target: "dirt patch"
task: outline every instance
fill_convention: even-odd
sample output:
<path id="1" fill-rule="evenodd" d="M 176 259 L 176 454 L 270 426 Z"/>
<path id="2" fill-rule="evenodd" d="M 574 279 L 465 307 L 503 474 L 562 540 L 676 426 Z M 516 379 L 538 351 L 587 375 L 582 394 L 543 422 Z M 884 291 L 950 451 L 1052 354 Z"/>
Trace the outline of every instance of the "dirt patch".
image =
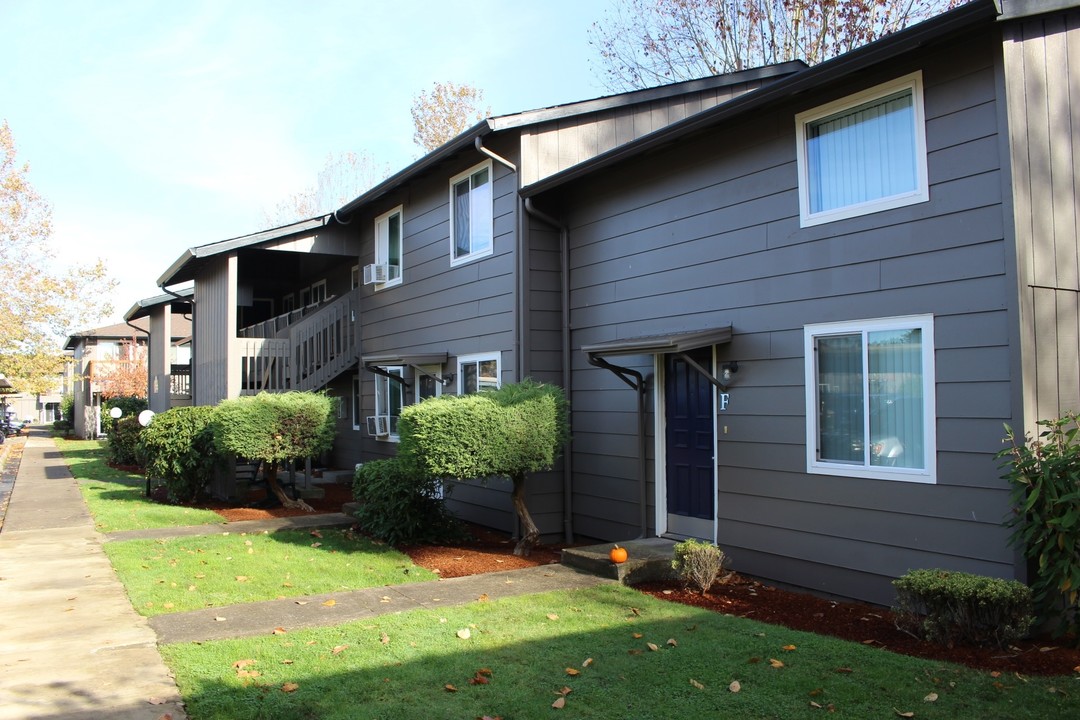
<path id="1" fill-rule="evenodd" d="M 943 660 L 993 672 L 1027 675 L 1074 675 L 1080 672 L 1080 650 L 1046 638 L 1021 642 L 1007 649 L 965 646 L 945 647 L 922 641 L 896 628 L 893 615 L 887 608 L 864 604 L 829 600 L 806 593 L 787 591 L 733 573 L 726 582 L 715 584 L 707 596 L 687 590 L 674 583 L 651 583 L 638 586 L 638 590 L 664 600 L 681 603 L 800 630 L 833 636 L 894 652 L 934 660 Z"/>

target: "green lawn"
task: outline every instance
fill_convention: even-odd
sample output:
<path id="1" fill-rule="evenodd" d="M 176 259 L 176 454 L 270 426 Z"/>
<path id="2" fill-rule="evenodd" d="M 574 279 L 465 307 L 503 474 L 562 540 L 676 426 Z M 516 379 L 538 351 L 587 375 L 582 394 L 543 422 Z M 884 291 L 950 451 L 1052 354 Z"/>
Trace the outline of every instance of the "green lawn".
<path id="1" fill-rule="evenodd" d="M 161 651 L 174 672 L 192 720 L 377 718 L 430 720 L 446 718 L 804 718 L 1037 719 L 1075 716 L 1080 706 L 1075 679 L 1001 676 L 894 654 L 874 648 L 660 601 L 620 586 L 603 586 L 586 590 L 555 592 L 430 611 L 420 610 L 332 627 L 254 638 L 163 646 Z M 562 697 L 562 710 L 551 708 Z"/>
<path id="2" fill-rule="evenodd" d="M 216 523 L 224 522 L 224 518 L 211 511 L 155 503 L 145 497 L 145 477 L 112 468 L 106 464 L 105 442 L 93 440 L 66 440 L 55 437 L 55 442 L 75 478 L 92 515 L 97 529 L 106 533 L 115 531 Z"/>
<path id="3" fill-rule="evenodd" d="M 269 533 L 222 533 L 192 537 L 106 543 L 106 551 L 136 610 L 146 616 L 234 604 L 436 579 L 436 575 L 413 564 L 408 556 L 344 529 L 330 528 L 314 530 L 292 530 Z"/>

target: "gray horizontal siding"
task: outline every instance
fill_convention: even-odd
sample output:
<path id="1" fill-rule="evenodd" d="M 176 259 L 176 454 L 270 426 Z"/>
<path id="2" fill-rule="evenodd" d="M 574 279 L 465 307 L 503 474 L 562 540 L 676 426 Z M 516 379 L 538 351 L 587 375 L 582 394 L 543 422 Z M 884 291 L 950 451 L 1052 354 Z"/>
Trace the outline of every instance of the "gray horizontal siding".
<path id="1" fill-rule="evenodd" d="M 1003 221 L 998 99 L 991 40 L 978 38 L 923 59 L 868 73 L 863 84 L 843 86 L 744 124 L 721 127 L 580 182 L 544 201 L 558 205 L 570 223 L 573 347 L 623 338 L 733 324 L 734 339 L 718 349 L 719 361 L 739 360 L 727 410 L 718 416 L 719 540 L 740 570 L 817 588 L 885 603 L 892 600 L 888 580 L 914 567 L 944 566 L 1009 577 L 1017 573 L 1001 522 L 1008 500 L 993 458 L 1013 409 L 1008 397 L 1015 373 L 1009 353 L 1011 295 L 1006 228 Z M 806 474 L 803 328 L 806 324 L 925 313 L 935 315 L 938 483 L 930 485 Z M 924 71 L 930 192 L 929 202 L 807 228 L 799 228 L 793 114 L 918 68 Z M 581 352 L 574 352 L 575 531 L 610 539 L 631 536 L 637 522 L 635 394 L 610 372 L 589 366 Z M 652 376 L 651 357 L 611 359 Z M 654 386 L 650 380 L 648 454 L 652 456 Z"/>

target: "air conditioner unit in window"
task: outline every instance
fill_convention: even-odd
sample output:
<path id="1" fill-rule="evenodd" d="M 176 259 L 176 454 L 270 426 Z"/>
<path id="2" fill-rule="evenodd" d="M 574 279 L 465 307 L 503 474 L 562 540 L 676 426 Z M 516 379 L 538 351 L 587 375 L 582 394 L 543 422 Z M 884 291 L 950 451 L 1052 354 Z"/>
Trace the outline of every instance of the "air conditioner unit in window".
<path id="1" fill-rule="evenodd" d="M 387 437 L 390 433 L 390 420 L 389 416 L 369 416 L 366 418 L 368 434 L 373 437 Z"/>
<path id="2" fill-rule="evenodd" d="M 379 264 L 369 264 L 364 267 L 364 284 L 384 283 L 398 279 L 400 271 L 399 266 L 395 265 Z"/>

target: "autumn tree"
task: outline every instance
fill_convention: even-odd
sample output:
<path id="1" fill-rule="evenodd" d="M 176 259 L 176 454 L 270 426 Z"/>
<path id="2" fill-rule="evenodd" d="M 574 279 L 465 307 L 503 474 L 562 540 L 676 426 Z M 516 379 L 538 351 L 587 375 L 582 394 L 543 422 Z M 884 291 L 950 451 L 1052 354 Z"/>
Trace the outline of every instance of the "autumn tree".
<path id="1" fill-rule="evenodd" d="M 295 221 L 328 213 L 343 206 L 391 174 L 389 165 L 380 162 L 371 154 L 365 151 L 351 152 L 329 154 L 314 183 L 305 187 L 280 201 L 271 208 L 263 211 L 263 221 L 267 227 L 281 226 Z"/>
<path id="2" fill-rule="evenodd" d="M 430 92 L 422 91 L 414 96 L 411 112 L 414 125 L 413 141 L 425 151 L 429 153 L 491 114 L 490 107 L 483 108 L 483 91 L 469 85 L 450 82 L 435 82 Z"/>
<path id="3" fill-rule="evenodd" d="M 50 391 L 63 367 L 63 357 L 59 349 L 62 338 L 82 328 L 91 327 L 112 311 L 106 296 L 116 283 L 108 278 L 103 261 L 62 269 L 50 242 L 52 227 L 52 209 L 29 182 L 29 165 L 18 161 L 16 144 L 8 124 L 5 120 L 0 127 L 0 289 L 0 371 L 21 391 L 39 393 Z"/>
<path id="4" fill-rule="evenodd" d="M 102 398 L 107 399 L 118 397 L 146 398 L 148 387 L 148 371 L 145 345 L 140 344 L 134 337 L 120 344 L 118 356 L 97 380 L 100 385 Z"/>
<path id="5" fill-rule="evenodd" d="M 611 90 L 619 92 L 731 72 L 797 59 L 816 64 L 959 5 L 962 0 L 616 0 L 610 10 L 589 29 L 590 43 L 598 53 L 601 81 Z"/>

